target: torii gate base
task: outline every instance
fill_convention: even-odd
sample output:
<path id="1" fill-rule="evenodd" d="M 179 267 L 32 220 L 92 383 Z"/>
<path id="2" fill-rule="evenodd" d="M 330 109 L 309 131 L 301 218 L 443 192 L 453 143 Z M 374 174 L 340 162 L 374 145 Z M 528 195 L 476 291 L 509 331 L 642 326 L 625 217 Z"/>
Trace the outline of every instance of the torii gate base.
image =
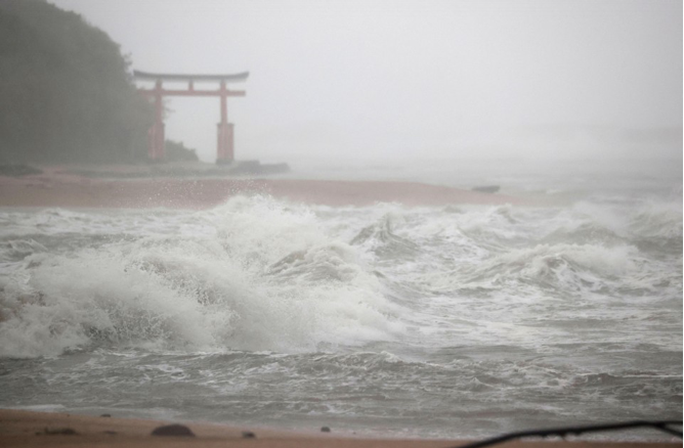
<path id="1" fill-rule="evenodd" d="M 245 91 L 231 91 L 226 88 L 226 81 L 243 81 L 248 77 L 248 72 L 231 75 L 189 75 L 167 74 L 153 74 L 134 71 L 134 77 L 138 79 L 156 79 L 155 89 L 137 89 L 144 95 L 154 98 L 155 108 L 155 122 L 148 131 L 148 158 L 154 162 L 163 161 L 165 157 L 164 143 L 165 139 L 165 126 L 163 122 L 163 104 L 162 100 L 164 96 L 219 96 L 221 105 L 221 120 L 217 125 L 217 164 L 231 164 L 234 160 L 234 124 L 227 122 L 227 96 L 245 96 Z M 178 81 L 188 81 L 188 90 L 171 90 L 163 89 L 161 80 Z M 201 81 L 220 81 L 220 86 L 218 90 L 194 90 L 194 80 Z"/>
<path id="2" fill-rule="evenodd" d="M 160 120 L 156 120 L 154 124 L 148 129 L 148 157 L 150 161 L 163 161 L 165 158 L 165 124 Z"/>
<path id="3" fill-rule="evenodd" d="M 218 138 L 217 147 L 217 157 L 216 164 L 228 164 L 234 162 L 234 125 L 231 123 L 217 123 L 217 134 Z"/>

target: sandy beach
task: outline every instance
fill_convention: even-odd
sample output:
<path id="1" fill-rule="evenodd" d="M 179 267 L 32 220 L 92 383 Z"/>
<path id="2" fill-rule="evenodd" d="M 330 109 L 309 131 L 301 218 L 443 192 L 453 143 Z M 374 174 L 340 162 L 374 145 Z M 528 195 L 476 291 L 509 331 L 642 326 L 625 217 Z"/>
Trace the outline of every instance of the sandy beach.
<path id="1" fill-rule="evenodd" d="M 443 440 L 414 440 L 356 438 L 352 435 L 336 435 L 333 428 L 331 432 L 297 433 L 273 430 L 257 427 L 234 427 L 215 424 L 182 422 L 195 436 L 163 436 L 151 435 L 155 428 L 176 423 L 150 420 L 117 418 L 113 416 L 91 416 L 61 413 L 52 413 L 15 410 L 0 410 L 0 447 L 36 447 L 49 446 L 72 447 L 94 446 L 103 447 L 116 446 L 139 447 L 162 446 L 230 447 L 271 447 L 292 448 L 296 447 L 365 448 L 404 447 L 430 448 L 463 446 L 469 441 Z M 596 448 L 604 447 L 617 448 L 653 448 L 675 446 L 675 443 L 626 443 L 531 441 L 514 441 L 501 445 L 511 448 L 538 448 L 559 447 Z"/>
<path id="2" fill-rule="evenodd" d="M 395 202 L 410 206 L 426 205 L 473 204 L 506 204 L 521 205 L 527 202 L 521 199 L 501 194 L 491 194 L 412 182 L 357 181 L 278 179 L 216 178 L 176 178 L 170 177 L 123 179 L 104 179 L 71 174 L 58 168 L 45 168 L 42 174 L 17 177 L 0 176 L 0 206 L 115 208 L 135 208 L 158 207 L 197 209 L 211 208 L 226 201 L 229 197 L 240 194 L 266 194 L 291 201 L 334 206 L 363 206 L 381 202 Z"/>

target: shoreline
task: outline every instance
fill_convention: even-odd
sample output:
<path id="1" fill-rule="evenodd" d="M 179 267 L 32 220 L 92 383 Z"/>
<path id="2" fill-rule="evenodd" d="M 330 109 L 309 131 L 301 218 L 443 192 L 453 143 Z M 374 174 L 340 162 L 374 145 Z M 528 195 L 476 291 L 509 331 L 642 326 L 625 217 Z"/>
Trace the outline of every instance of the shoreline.
<path id="1" fill-rule="evenodd" d="M 146 447 L 165 446 L 229 447 L 236 446 L 292 448 L 297 447 L 364 448 L 414 447 L 421 448 L 456 447 L 474 442 L 466 440 L 368 438 L 335 433 L 333 427 L 332 432 L 298 432 L 265 428 L 253 425 L 229 425 L 198 422 L 173 422 L 148 419 L 136 419 L 101 416 L 93 416 L 60 412 L 43 412 L 13 409 L 0 409 L 0 447 L 84 446 L 121 446 Z M 615 442 L 593 441 L 547 441 L 537 440 L 513 441 L 498 445 L 510 448 L 559 448 L 563 447 L 580 448 L 662 448 L 674 446 L 681 446 L 681 442 Z M 195 436 L 155 436 L 151 433 L 156 427 L 179 423 L 189 428 Z"/>
<path id="2" fill-rule="evenodd" d="M 390 181 L 360 181 L 248 178 L 164 177 L 126 179 L 114 179 L 94 178 L 71 174 L 56 168 L 47 168 L 43 173 L 18 177 L 0 176 L 0 207 L 55 207 L 78 208 L 151 208 L 160 207 L 201 210 L 217 206 L 238 195 L 266 194 L 278 199 L 315 205 L 342 206 L 367 206 L 375 204 L 396 202 L 408 206 L 485 205 L 538 205 L 528 200 L 502 194 L 493 194 L 414 182 Z"/>

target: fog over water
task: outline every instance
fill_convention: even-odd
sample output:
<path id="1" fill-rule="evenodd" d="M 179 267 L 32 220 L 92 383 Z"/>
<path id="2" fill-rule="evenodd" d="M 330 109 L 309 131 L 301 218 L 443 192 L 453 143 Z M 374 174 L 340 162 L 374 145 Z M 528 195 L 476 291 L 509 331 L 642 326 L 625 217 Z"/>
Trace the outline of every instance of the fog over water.
<path id="1" fill-rule="evenodd" d="M 247 97 L 229 100 L 229 117 L 236 125 L 236 158 L 288 161 L 295 156 L 350 158 L 482 157 L 523 156 L 551 158 L 628 155 L 681 157 L 681 130 L 661 129 L 682 126 L 682 5 L 676 1 L 306 1 L 161 1 L 54 0 L 54 5 L 80 13 L 91 23 L 103 29 L 130 54 L 133 68 L 143 71 L 181 73 L 232 73 L 250 70 L 249 80 L 232 88 L 247 90 Z M 203 160 L 215 160 L 215 124 L 220 119 L 217 99 L 173 98 L 167 103 L 173 112 L 167 120 L 167 135 L 198 149 Z"/>

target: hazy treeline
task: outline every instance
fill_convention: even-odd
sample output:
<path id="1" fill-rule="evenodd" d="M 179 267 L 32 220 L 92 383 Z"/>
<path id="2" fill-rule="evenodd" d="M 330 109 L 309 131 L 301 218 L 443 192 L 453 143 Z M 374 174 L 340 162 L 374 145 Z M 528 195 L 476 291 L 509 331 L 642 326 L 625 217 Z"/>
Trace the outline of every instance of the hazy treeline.
<path id="1" fill-rule="evenodd" d="M 0 5 L 0 126 L 0 162 L 115 162 L 141 160 L 146 158 L 146 133 L 152 119 L 150 106 L 145 99 L 138 95 L 128 72 L 129 63 L 120 51 L 119 45 L 112 41 L 106 33 L 88 24 L 77 14 L 61 10 L 43 0 L 1 0 Z"/>

